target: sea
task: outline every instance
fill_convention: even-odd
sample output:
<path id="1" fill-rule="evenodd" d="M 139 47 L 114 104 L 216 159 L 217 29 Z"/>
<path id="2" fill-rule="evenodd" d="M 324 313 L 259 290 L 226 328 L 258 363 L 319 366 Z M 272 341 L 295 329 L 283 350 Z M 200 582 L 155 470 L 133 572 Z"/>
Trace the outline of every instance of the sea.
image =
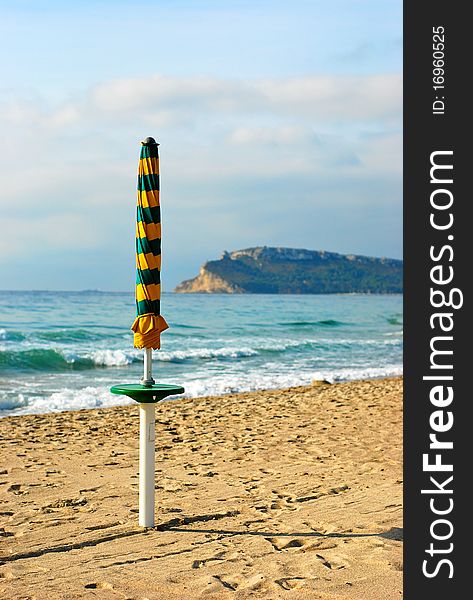
<path id="1" fill-rule="evenodd" d="M 153 352 L 153 375 L 156 382 L 183 385 L 188 397 L 195 397 L 303 385 L 322 379 L 334 382 L 402 375 L 403 322 L 402 317 L 402 295 L 244 295 L 163 293 L 162 313 L 171 327 L 162 334 L 161 349 Z M 143 370 L 143 351 L 133 348 L 133 335 L 130 328 L 135 316 L 134 294 L 100 292 L 0 291 L 0 416 L 52 412 L 126 404 L 132 402 L 125 397 L 110 394 L 109 386 L 127 383 L 139 383 Z"/>

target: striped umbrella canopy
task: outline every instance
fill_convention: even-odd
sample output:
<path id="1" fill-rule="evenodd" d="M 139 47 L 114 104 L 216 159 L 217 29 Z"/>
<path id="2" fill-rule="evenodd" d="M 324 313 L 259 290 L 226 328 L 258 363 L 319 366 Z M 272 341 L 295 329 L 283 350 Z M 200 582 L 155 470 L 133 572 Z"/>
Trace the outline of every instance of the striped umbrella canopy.
<path id="1" fill-rule="evenodd" d="M 136 301 L 137 315 L 132 327 L 134 334 L 134 346 L 138 348 L 160 349 L 160 333 L 169 327 L 160 313 L 160 282 L 161 260 L 161 232 L 159 178 L 159 161 L 158 144 L 154 139 L 149 137 L 142 142 L 138 173 L 137 198 L 136 251 Z"/>

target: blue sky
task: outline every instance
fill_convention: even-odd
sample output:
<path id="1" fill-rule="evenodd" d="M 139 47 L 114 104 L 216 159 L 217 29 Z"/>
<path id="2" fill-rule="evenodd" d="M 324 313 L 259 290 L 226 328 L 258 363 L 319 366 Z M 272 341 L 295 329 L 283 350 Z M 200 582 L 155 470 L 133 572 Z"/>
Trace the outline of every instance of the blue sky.
<path id="1" fill-rule="evenodd" d="M 84 0 L 79 3 L 39 0 L 0 2 L 0 50 L 3 57 L 0 82 L 0 210 L 2 225 L 0 244 L 1 289 L 132 289 L 134 278 L 134 215 L 136 172 L 140 140 L 151 134 L 161 142 L 163 230 L 163 288 L 168 291 L 181 280 L 195 275 L 203 261 L 217 257 L 223 251 L 258 245 L 281 245 L 400 258 L 402 251 L 402 75 L 402 5 L 400 1 L 241 1 L 150 1 Z"/>

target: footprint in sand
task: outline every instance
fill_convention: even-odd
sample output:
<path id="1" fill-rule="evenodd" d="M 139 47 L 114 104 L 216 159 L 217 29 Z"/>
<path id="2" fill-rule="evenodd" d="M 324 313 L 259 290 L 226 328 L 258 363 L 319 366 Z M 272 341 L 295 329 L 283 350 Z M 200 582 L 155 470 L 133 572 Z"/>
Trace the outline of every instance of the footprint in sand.
<path id="1" fill-rule="evenodd" d="M 79 494 L 89 493 L 90 492 L 92 493 L 97 491 L 103 486 L 99 486 L 95 487 L 89 488 L 84 488 L 79 490 Z"/>
<path id="2" fill-rule="evenodd" d="M 7 490 L 7 492 L 10 492 L 16 495 L 23 495 L 28 493 L 28 489 L 23 485 L 19 484 L 12 484 Z"/>
<path id="3" fill-rule="evenodd" d="M 14 576 L 11 570 L 3 570 L 1 571 L 0 572 L 0 580 L 10 580 L 14 578 Z"/>
<path id="4" fill-rule="evenodd" d="M 302 539 L 297 539 L 297 538 L 287 541 L 287 537 L 282 539 L 274 537 L 269 537 L 264 539 L 271 544 L 275 550 L 280 551 L 287 550 L 295 548 L 301 548 L 305 545 L 306 541 Z"/>
<path id="5" fill-rule="evenodd" d="M 332 555 L 329 560 L 324 556 L 320 554 L 316 554 L 316 557 L 322 562 L 323 566 L 331 570 L 336 570 L 345 568 L 349 566 L 349 563 L 342 557 L 338 555 Z"/>
<path id="6" fill-rule="evenodd" d="M 108 523 L 85 527 L 85 530 L 91 531 L 102 530 L 115 527 L 123 524 L 125 522 L 123 521 L 116 521 Z"/>
<path id="7" fill-rule="evenodd" d="M 85 589 L 105 589 L 112 590 L 114 589 L 112 585 L 108 582 L 94 582 L 84 585 Z"/>
<path id="8" fill-rule="evenodd" d="M 276 580 L 275 579 L 275 583 L 285 590 L 289 590 L 300 587 L 305 584 L 305 578 L 301 577 L 288 577 Z"/>
<path id="9" fill-rule="evenodd" d="M 7 531 L 2 527 L 0 527 L 0 537 L 9 537 L 14 536 L 14 533 Z"/>
<path id="10" fill-rule="evenodd" d="M 301 503 L 316 500 L 320 497 L 320 494 L 314 494 L 310 495 L 298 497 L 295 498 L 294 501 L 295 502 Z"/>
<path id="11" fill-rule="evenodd" d="M 87 498 L 75 498 L 73 499 L 61 499 L 57 501 L 43 507 L 42 510 L 45 512 L 50 512 L 55 509 L 68 508 L 72 507 L 73 508 L 83 506 L 87 504 Z"/>
<path id="12" fill-rule="evenodd" d="M 58 475 L 64 476 L 68 474 L 65 471 L 57 469 L 49 469 L 45 471 L 45 476 L 48 477 Z"/>
<path id="13" fill-rule="evenodd" d="M 214 575 L 213 579 L 220 583 L 223 588 L 233 591 L 239 590 L 239 592 L 244 590 L 246 591 L 257 590 L 262 587 L 266 580 L 265 575 L 259 573 L 247 578 L 246 576 Z"/>
<path id="14" fill-rule="evenodd" d="M 322 535 L 328 535 L 340 532 L 340 528 L 336 523 L 326 522 L 305 521 L 305 524 L 313 530 L 313 531 Z"/>
<path id="15" fill-rule="evenodd" d="M 270 505 L 271 510 L 275 510 L 284 508 L 286 505 L 286 504 L 283 500 L 279 499 L 278 500 L 272 501 Z"/>
<path id="16" fill-rule="evenodd" d="M 216 554 L 208 558 L 195 560 L 193 561 L 192 566 L 193 569 L 198 569 L 203 567 L 212 562 L 233 562 L 239 559 L 239 555 L 238 552 L 233 552 L 221 551 Z"/>
<path id="17" fill-rule="evenodd" d="M 305 548 L 306 551 L 316 551 L 327 550 L 335 548 L 339 545 L 329 539 L 327 539 L 321 538 L 321 539 L 311 543 L 308 547 Z"/>

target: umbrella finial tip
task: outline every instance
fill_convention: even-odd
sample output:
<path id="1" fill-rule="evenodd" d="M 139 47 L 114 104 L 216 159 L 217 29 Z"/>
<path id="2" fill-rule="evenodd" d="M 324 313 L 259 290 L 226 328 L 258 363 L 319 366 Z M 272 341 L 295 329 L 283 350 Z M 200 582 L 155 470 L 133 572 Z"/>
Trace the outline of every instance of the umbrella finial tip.
<path id="1" fill-rule="evenodd" d="M 159 145 L 153 137 L 147 137 L 141 142 L 143 146 L 144 145 Z"/>

